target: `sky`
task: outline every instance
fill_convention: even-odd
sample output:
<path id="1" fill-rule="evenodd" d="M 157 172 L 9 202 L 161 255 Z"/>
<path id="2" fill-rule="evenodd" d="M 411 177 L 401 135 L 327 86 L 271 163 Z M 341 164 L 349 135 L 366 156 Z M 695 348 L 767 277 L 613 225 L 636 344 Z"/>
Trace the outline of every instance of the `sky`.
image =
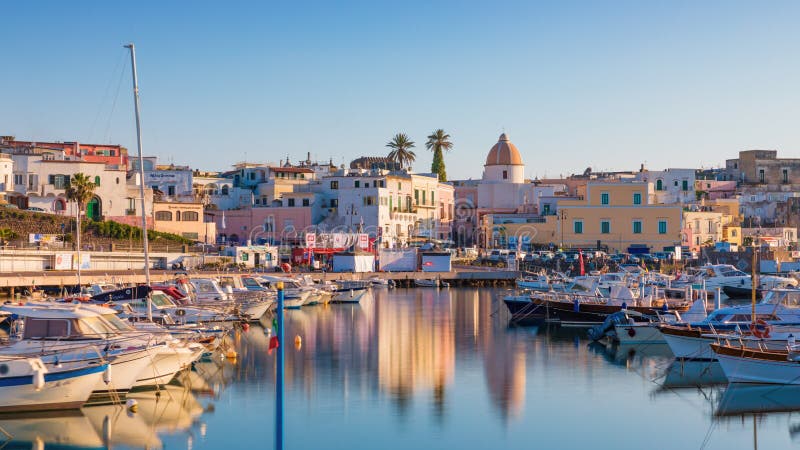
<path id="1" fill-rule="evenodd" d="M 718 167 L 741 150 L 757 148 L 778 149 L 780 157 L 797 157 L 800 140 L 796 125 L 800 104 L 800 45 L 800 2 L 672 1 L 633 1 L 474 2 L 464 1 L 266 2 L 141 1 L 137 2 L 3 2 L 0 31 L 0 133 L 24 140 L 121 144 L 135 155 L 136 147 L 129 55 L 123 44 L 135 42 L 140 90 L 144 155 L 204 170 L 225 170 L 235 162 L 276 162 L 289 156 L 293 162 L 306 157 L 342 164 L 362 155 L 386 155 L 386 144 L 395 133 L 406 132 L 416 143 L 416 172 L 429 172 L 431 155 L 424 145 L 427 135 L 441 127 L 451 135 L 455 147 L 445 158 L 450 179 L 480 178 L 487 152 L 504 130 L 522 153 L 528 177 L 555 177 L 585 170 L 636 170 L 642 163 L 654 171 L 670 167 Z"/>

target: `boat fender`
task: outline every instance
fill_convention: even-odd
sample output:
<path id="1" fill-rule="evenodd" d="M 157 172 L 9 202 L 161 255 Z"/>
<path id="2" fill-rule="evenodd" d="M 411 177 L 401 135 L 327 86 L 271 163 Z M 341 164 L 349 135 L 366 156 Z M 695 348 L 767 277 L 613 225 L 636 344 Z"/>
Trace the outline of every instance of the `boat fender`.
<path id="1" fill-rule="evenodd" d="M 295 340 L 295 347 L 298 349 L 300 349 L 302 345 L 302 339 L 300 335 L 296 335 Z"/>
<path id="2" fill-rule="evenodd" d="M 662 305 L 661 309 L 665 312 L 668 311 L 668 306 L 666 302 L 666 300 Z"/>
<path id="3" fill-rule="evenodd" d="M 131 413 L 136 413 L 138 410 L 138 404 L 137 400 L 133 399 L 128 399 L 126 402 L 126 409 Z"/>
<path id="4" fill-rule="evenodd" d="M 787 342 L 788 346 L 790 349 L 794 347 L 796 343 L 796 339 L 794 335 L 792 334 L 790 334 L 787 339 Z"/>
<path id="5" fill-rule="evenodd" d="M 174 313 L 178 316 L 184 316 L 186 315 L 186 311 L 183 309 L 179 309 Z"/>
<path id="6" fill-rule="evenodd" d="M 243 323 L 242 325 L 242 329 L 245 333 L 246 332 L 248 331 L 250 327 L 248 323 Z"/>
<path id="7" fill-rule="evenodd" d="M 631 328 L 628 329 L 627 333 L 630 337 L 634 337 L 636 334 L 636 333 L 635 329 L 631 327 Z"/>
<path id="8" fill-rule="evenodd" d="M 574 312 L 579 312 L 580 310 L 580 304 L 578 299 L 575 299 L 573 303 L 573 308 Z"/>
<path id="9" fill-rule="evenodd" d="M 106 385 L 111 383 L 111 367 L 113 367 L 109 364 L 103 373 L 103 381 Z"/>
<path id="10" fill-rule="evenodd" d="M 628 305 L 627 304 L 626 302 L 623 302 L 621 306 L 622 311 L 623 310 L 626 310 Z"/>
<path id="11" fill-rule="evenodd" d="M 36 391 L 40 391 L 45 385 L 45 381 L 44 370 L 38 367 L 34 372 L 33 377 L 33 385 Z"/>

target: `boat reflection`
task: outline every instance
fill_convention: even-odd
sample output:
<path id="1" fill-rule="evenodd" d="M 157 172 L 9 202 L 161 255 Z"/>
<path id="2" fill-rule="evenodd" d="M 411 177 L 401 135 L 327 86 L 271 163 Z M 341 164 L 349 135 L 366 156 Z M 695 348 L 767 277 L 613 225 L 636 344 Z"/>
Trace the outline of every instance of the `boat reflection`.
<path id="1" fill-rule="evenodd" d="M 723 417 L 730 416 L 771 413 L 779 413 L 800 411 L 800 386 L 792 385 L 754 385 L 733 383 L 729 385 L 718 402 L 715 415 Z"/>
<path id="2" fill-rule="evenodd" d="M 675 360 L 669 366 L 663 376 L 663 388 L 673 389 L 678 388 L 692 388 L 721 385 L 727 384 L 727 379 L 718 362 L 714 361 Z"/>
<path id="3" fill-rule="evenodd" d="M 1 447 L 5 449 L 20 448 L 64 448 L 101 449 L 106 447 L 101 437 L 88 419 L 78 410 L 69 411 L 23 414 L 9 414 L 0 416 L 0 428 L 4 432 L 0 437 Z"/>

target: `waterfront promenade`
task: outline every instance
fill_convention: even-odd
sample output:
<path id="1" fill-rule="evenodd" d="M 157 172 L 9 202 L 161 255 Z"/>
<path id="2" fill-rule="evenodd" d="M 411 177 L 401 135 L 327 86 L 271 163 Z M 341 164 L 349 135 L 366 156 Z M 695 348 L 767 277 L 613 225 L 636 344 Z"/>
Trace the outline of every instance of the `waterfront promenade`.
<path id="1" fill-rule="evenodd" d="M 364 280 L 375 277 L 392 280 L 401 285 L 411 285 L 416 279 L 439 279 L 454 285 L 485 286 L 503 285 L 512 282 L 520 274 L 515 271 L 508 271 L 482 267 L 459 266 L 448 272 L 380 272 L 360 273 L 310 272 L 313 277 L 326 280 L 346 279 L 351 280 Z M 73 286 L 78 284 L 77 271 L 27 271 L 26 272 L 0 273 L 0 289 L 15 290 L 46 286 L 50 287 Z M 106 282 L 129 284 L 146 283 L 144 270 L 96 270 L 81 272 L 81 284 L 88 284 Z M 150 270 L 151 282 L 157 283 L 171 280 L 182 275 L 193 277 L 210 277 L 228 274 L 244 274 L 256 272 L 240 271 L 196 271 Z M 293 276 L 297 273 L 284 274 L 271 272 L 257 272 L 261 274 Z"/>

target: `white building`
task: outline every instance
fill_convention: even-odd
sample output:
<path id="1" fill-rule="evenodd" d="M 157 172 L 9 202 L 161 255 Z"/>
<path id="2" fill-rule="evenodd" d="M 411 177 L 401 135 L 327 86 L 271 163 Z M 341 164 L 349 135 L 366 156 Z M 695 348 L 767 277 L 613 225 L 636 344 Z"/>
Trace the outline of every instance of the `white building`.
<path id="1" fill-rule="evenodd" d="M 641 170 L 636 176 L 636 180 L 652 183 L 654 188 L 654 197 L 653 202 L 659 204 L 681 204 L 692 203 L 696 201 L 695 186 L 695 169 L 670 168 L 662 171 Z"/>

